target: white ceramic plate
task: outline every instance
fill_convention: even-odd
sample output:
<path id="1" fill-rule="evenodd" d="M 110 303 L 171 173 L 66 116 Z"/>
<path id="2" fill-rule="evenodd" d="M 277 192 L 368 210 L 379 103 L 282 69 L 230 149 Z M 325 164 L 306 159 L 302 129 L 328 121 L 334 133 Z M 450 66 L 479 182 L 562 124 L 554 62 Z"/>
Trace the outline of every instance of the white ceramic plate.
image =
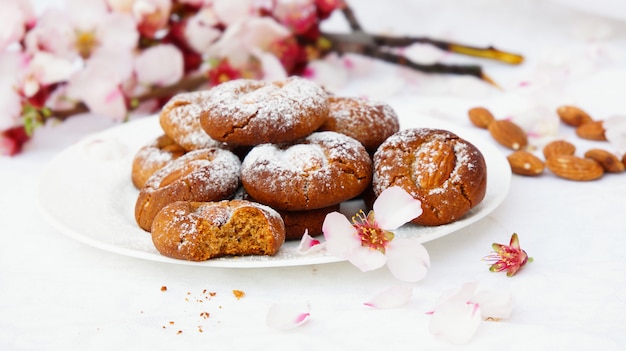
<path id="1" fill-rule="evenodd" d="M 132 160 L 136 151 L 162 133 L 157 117 L 149 117 L 125 124 L 88 137 L 60 153 L 47 166 L 42 174 L 38 190 L 40 206 L 44 215 L 54 227 L 68 236 L 88 245 L 119 254 L 155 261 L 192 265 L 240 268 L 294 266 L 336 262 L 342 260 L 322 252 L 304 256 L 296 254 L 297 242 L 286 242 L 274 257 L 258 256 L 233 257 L 214 259 L 202 262 L 193 262 L 168 258 L 159 254 L 152 243 L 150 234 L 140 229 L 134 220 L 134 206 L 138 192 L 133 186 L 130 179 Z M 511 174 L 508 162 L 491 141 L 483 142 L 480 137 L 471 137 L 467 132 L 461 133 L 452 126 L 428 118 L 415 118 L 411 124 L 416 126 L 435 127 L 451 130 L 472 142 L 483 152 L 488 168 L 488 182 L 486 196 L 482 203 L 460 220 L 451 224 L 433 227 L 404 226 L 397 231 L 396 236 L 412 236 L 426 242 L 454 232 L 479 220 L 494 210 L 505 198 L 509 190 Z"/>

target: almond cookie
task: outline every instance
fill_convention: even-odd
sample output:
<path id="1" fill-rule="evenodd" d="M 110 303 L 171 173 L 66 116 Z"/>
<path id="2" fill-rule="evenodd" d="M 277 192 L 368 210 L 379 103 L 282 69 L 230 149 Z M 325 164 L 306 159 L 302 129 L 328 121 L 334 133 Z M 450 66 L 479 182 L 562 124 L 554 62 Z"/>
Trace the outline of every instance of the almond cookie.
<path id="1" fill-rule="evenodd" d="M 250 146 L 266 143 L 278 143 L 289 142 L 307 136 L 321 126 L 328 114 L 327 94 L 319 85 L 303 78 L 291 77 L 284 80 L 270 82 L 264 81 L 241 79 L 225 82 L 213 88 L 204 105 L 205 112 L 201 115 L 200 121 L 202 127 L 211 138 L 234 145 L 246 145 Z"/>
<path id="2" fill-rule="evenodd" d="M 150 177 L 140 191 L 135 207 L 135 217 L 139 226 L 146 231 L 150 231 L 153 219 L 160 210 L 168 204 L 177 201 L 216 201 L 225 199 L 231 196 L 239 187 L 241 163 L 238 157 L 230 151 L 217 148 L 212 148 L 201 150 L 191 151 L 168 164 Z"/>
<path id="3" fill-rule="evenodd" d="M 204 202 L 178 201 L 165 206 L 155 217 L 152 226 L 151 234 L 154 245 L 161 254 L 177 259 L 196 261 L 204 261 L 212 258 L 224 256 L 259 255 L 275 255 L 285 240 L 285 227 L 279 214 L 269 207 L 243 200 L 230 200 L 232 201 Z"/>
<path id="4" fill-rule="evenodd" d="M 334 205 L 357 196 L 371 184 L 372 168 L 371 158 L 361 143 L 351 137 L 335 132 L 316 132 L 303 139 L 291 143 L 277 144 L 266 144 L 255 146 L 243 160 L 241 176 L 244 188 L 255 200 L 279 210 L 293 211 L 317 209 Z"/>
<path id="5" fill-rule="evenodd" d="M 448 131 L 436 129 L 416 128 L 400 131 L 389 138 L 379 147 L 374 156 L 374 165 L 373 188 L 377 196 L 385 189 L 395 185 L 401 187 L 414 197 L 422 202 L 423 214 L 411 222 L 416 224 L 431 226 L 450 223 L 459 219 L 482 201 L 486 193 L 487 175 L 486 164 L 482 153 L 471 143 Z"/>

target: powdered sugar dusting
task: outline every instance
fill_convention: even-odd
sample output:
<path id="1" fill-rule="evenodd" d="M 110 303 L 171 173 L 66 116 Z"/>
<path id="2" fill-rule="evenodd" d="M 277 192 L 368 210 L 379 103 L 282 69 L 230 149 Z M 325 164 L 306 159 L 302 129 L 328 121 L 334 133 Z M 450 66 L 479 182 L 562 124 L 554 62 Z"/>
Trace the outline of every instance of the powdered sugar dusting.
<path id="1" fill-rule="evenodd" d="M 292 77 L 285 80 L 284 83 L 259 81 L 242 79 L 225 82 L 212 89 L 212 96 L 206 103 L 204 108 L 220 118 L 219 124 L 242 127 L 252 123 L 264 133 L 279 131 L 289 131 L 299 126 L 302 122 L 316 116 L 311 116 L 311 112 L 327 106 L 327 97 L 325 92 L 316 84 L 305 79 L 297 77 Z"/>

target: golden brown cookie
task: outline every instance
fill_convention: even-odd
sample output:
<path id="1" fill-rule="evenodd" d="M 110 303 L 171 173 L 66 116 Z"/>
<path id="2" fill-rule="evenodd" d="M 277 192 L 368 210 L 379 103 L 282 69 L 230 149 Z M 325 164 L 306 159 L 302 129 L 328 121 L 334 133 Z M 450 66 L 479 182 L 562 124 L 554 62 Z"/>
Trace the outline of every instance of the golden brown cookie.
<path id="1" fill-rule="evenodd" d="M 486 163 L 481 152 L 471 143 L 448 131 L 436 129 L 416 128 L 401 131 L 388 138 L 378 149 L 374 156 L 374 170 L 373 187 L 377 197 L 385 189 L 392 186 L 400 186 L 414 197 L 422 202 L 423 213 L 412 222 L 416 224 L 431 226 L 450 223 L 459 219 L 483 200 L 486 191 L 487 177 Z"/>
<path id="2" fill-rule="evenodd" d="M 262 255 L 275 255 L 285 240 L 285 227 L 279 214 L 269 207 L 243 200 L 231 200 L 216 202 L 200 202 L 178 201 L 165 206 L 154 218 L 151 233 L 154 245 L 161 254 L 173 258 L 194 261 L 202 261 L 221 256 Z"/>
<path id="3" fill-rule="evenodd" d="M 240 181 L 240 162 L 238 157 L 228 150 L 216 148 L 192 151 L 171 162 L 151 176 L 140 191 L 135 207 L 135 218 L 140 227 L 146 231 L 150 231 L 153 219 L 159 211 L 168 204 L 177 201 L 216 201 L 228 198 L 238 189 Z"/>
<path id="4" fill-rule="evenodd" d="M 307 137 L 291 143 L 279 144 L 266 144 L 255 146 L 243 160 L 241 176 L 244 188 L 255 200 L 279 210 L 295 211 L 317 209 L 334 205 L 357 196 L 370 185 L 372 174 L 371 158 L 361 143 L 345 135 L 334 132 L 316 132 Z"/>
<path id="5" fill-rule="evenodd" d="M 210 95 L 210 90 L 203 90 L 201 91 L 180 93 L 171 98 L 163 107 L 159 115 L 159 122 L 165 134 L 188 151 L 216 147 L 227 148 L 224 144 L 213 139 L 201 128 L 200 121 L 200 117 L 204 110 L 204 103 Z"/>
<path id="6" fill-rule="evenodd" d="M 373 101 L 360 98 L 329 96 L 329 111 L 328 118 L 320 128 L 321 131 L 335 131 L 349 136 L 361 142 L 370 153 L 374 152 L 382 142 L 390 136 L 399 131 L 399 121 L 397 115 L 391 106 L 383 102 L 377 101 Z"/>
<path id="7" fill-rule="evenodd" d="M 131 172 L 131 178 L 134 186 L 139 189 L 142 188 L 145 183 L 150 176 L 173 160 L 176 159 L 186 153 L 186 150 L 176 143 L 166 135 L 161 135 L 153 141 L 139 149 L 134 157 Z"/>
<path id="8" fill-rule="evenodd" d="M 300 77 L 291 77 L 284 80 L 268 82 L 255 80 L 241 79 L 229 81 L 212 88 L 204 106 L 206 112 L 201 115 L 200 121 L 202 127 L 211 138 L 234 145 L 256 145 L 266 143 L 278 143 L 289 142 L 306 136 L 322 125 L 328 114 L 327 93 L 317 84 Z"/>

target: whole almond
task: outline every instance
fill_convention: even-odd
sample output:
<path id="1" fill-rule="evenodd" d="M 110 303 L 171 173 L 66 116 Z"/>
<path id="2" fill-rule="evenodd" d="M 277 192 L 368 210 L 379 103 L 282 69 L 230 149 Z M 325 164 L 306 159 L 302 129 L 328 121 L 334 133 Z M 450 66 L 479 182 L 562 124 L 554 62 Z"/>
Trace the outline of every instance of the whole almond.
<path id="1" fill-rule="evenodd" d="M 543 151 L 544 157 L 547 159 L 556 155 L 574 155 L 576 149 L 575 145 L 567 141 L 563 140 L 554 140 L 544 146 Z"/>
<path id="2" fill-rule="evenodd" d="M 598 162 L 603 168 L 605 172 L 614 173 L 619 173 L 624 171 L 625 166 L 617 156 L 613 154 L 608 151 L 601 149 L 589 149 L 584 155 L 584 157 L 592 159 Z"/>
<path id="3" fill-rule="evenodd" d="M 524 150 L 518 150 L 509 155 L 507 159 L 511 167 L 512 172 L 519 175 L 530 176 L 536 176 L 541 174 L 544 170 L 545 166 L 541 159 L 540 159 L 531 153 Z"/>
<path id="4" fill-rule="evenodd" d="M 603 126 L 603 121 L 591 121 L 593 122 L 588 122 L 581 125 L 576 128 L 576 133 L 580 138 L 588 140 L 601 141 L 606 141 L 605 130 Z"/>
<path id="5" fill-rule="evenodd" d="M 528 143 L 527 136 L 523 129 L 513 122 L 509 120 L 496 120 L 489 124 L 488 129 L 491 135 L 497 142 L 506 147 L 515 150 L 523 149 Z"/>
<path id="6" fill-rule="evenodd" d="M 546 160 L 546 167 L 556 175 L 562 178 L 578 181 L 588 181 L 598 179 L 604 174 L 604 170 L 600 164 L 594 160 L 586 158 L 582 158 L 571 155 L 557 155 Z"/>
<path id="7" fill-rule="evenodd" d="M 475 126 L 483 129 L 487 129 L 488 127 L 495 119 L 492 113 L 487 109 L 483 107 L 475 107 L 468 110 L 468 115 L 470 120 Z"/>
<path id="8" fill-rule="evenodd" d="M 434 141 L 427 150 L 421 151 L 416 154 L 416 159 L 415 166 L 418 176 L 417 180 L 421 188 L 428 189 L 432 189 L 440 187 L 450 176 L 456 165 L 456 158 L 454 148 L 450 144 L 439 141 Z"/>
<path id="9" fill-rule="evenodd" d="M 577 107 L 568 105 L 564 105 L 557 108 L 557 113 L 563 123 L 577 127 L 583 124 L 593 121 L 589 114 Z"/>

